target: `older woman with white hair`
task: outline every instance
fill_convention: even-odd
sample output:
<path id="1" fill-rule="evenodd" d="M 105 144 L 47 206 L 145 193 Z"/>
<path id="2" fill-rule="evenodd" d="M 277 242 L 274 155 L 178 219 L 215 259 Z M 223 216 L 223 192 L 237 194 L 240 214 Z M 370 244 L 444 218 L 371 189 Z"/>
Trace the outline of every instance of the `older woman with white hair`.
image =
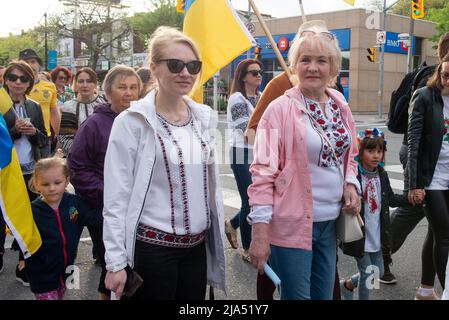
<path id="1" fill-rule="evenodd" d="M 339 72 L 341 54 L 335 36 L 327 30 L 324 22 L 317 21 L 301 26 L 288 55 L 291 68 L 299 84 L 286 91 L 284 95 L 271 102 L 259 122 L 254 150 L 254 161 L 251 168 L 253 182 L 248 191 L 252 211 L 248 218 L 253 228 L 250 253 L 253 264 L 262 272 L 267 259 L 281 280 L 281 299 L 332 299 L 336 262 L 336 239 L 335 222 L 342 208 L 347 214 L 356 214 L 360 210 L 359 185 L 356 179 L 357 165 L 354 159 L 357 153 L 355 124 L 349 107 L 343 95 L 330 87 L 334 84 Z"/>
<path id="2" fill-rule="evenodd" d="M 103 83 L 103 89 L 109 102 L 96 106 L 94 113 L 83 122 L 78 130 L 68 156 L 69 164 L 73 174 L 71 181 L 78 194 L 94 208 L 98 209 L 98 214 L 102 215 L 103 205 L 104 181 L 104 167 L 105 157 L 112 126 L 117 116 L 125 110 L 130 107 L 131 101 L 138 100 L 142 87 L 141 79 L 131 67 L 119 65 L 112 68 L 107 74 Z M 104 256 L 105 249 L 102 239 L 102 233 L 103 225 L 88 228 L 102 268 L 102 272 L 98 289 L 101 299 L 105 300 L 109 298 L 110 292 L 106 288 L 104 282 L 106 271 Z"/>

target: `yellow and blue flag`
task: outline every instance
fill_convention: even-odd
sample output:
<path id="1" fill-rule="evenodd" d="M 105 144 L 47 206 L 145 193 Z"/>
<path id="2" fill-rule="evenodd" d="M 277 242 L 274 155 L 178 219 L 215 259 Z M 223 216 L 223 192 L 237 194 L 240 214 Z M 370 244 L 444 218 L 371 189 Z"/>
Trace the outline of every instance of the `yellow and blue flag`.
<path id="1" fill-rule="evenodd" d="M 9 95 L 6 91 L 4 87 L 0 87 L 0 113 L 4 115 L 8 110 L 12 107 L 13 103 Z"/>
<path id="2" fill-rule="evenodd" d="M 18 243 L 26 259 L 38 250 L 42 243 L 41 237 L 33 218 L 28 194 L 15 149 L 2 114 L 0 112 L 0 207 L 4 220 Z"/>
<path id="3" fill-rule="evenodd" d="M 201 79 L 195 88 L 193 96 L 196 101 L 203 102 L 202 90 L 203 86 L 215 73 L 228 64 L 234 59 L 245 51 L 256 45 L 256 42 L 238 16 L 236 12 L 228 0 L 186 0 L 184 9 L 185 13 L 183 28 L 184 33 L 192 38 L 198 46 L 201 53 L 201 57 L 203 64 Z"/>
<path id="4" fill-rule="evenodd" d="M 355 0 L 342 0 L 352 6 L 354 6 Z"/>

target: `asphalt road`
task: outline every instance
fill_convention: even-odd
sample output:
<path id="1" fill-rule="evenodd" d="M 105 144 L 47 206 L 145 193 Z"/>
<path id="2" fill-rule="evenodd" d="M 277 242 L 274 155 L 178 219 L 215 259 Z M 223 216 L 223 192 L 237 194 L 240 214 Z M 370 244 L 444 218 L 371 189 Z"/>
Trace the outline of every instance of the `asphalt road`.
<path id="1" fill-rule="evenodd" d="M 420 284 L 421 254 L 421 247 L 427 231 L 427 222 L 424 218 L 409 236 L 402 247 L 393 257 L 394 264 L 392 270 L 398 280 L 396 285 L 386 285 L 380 284 L 380 288 L 371 294 L 372 300 L 413 300 L 416 289 Z M 219 300 L 256 300 L 256 270 L 242 260 L 240 253 L 241 249 L 233 250 L 225 238 L 225 246 L 227 261 L 227 295 L 219 291 L 215 290 L 215 298 Z M 79 288 L 68 290 L 65 297 L 66 300 L 94 300 L 98 298 L 96 290 L 101 269 L 93 263 L 91 251 L 92 247 L 87 231 L 85 231 L 79 249 L 76 265 L 80 270 L 80 277 Z M 402 141 L 402 136 L 390 133 L 382 126 L 384 122 L 373 117 L 355 116 L 357 126 L 359 130 L 367 126 L 377 126 L 384 130 L 388 142 L 387 165 L 392 186 L 399 194 L 402 190 L 402 168 L 399 162 L 398 152 Z M 0 300 L 29 300 L 34 298 L 30 290 L 15 280 L 15 270 L 18 254 L 7 249 L 4 258 L 5 266 L 3 271 L 0 275 Z M 240 203 L 234 178 L 228 164 L 222 164 L 220 168 L 220 173 L 225 205 L 225 215 L 229 220 L 238 210 Z M 341 277 L 348 277 L 357 271 L 355 260 L 351 257 L 345 256 L 340 251 L 338 268 Z M 219 125 L 221 132 L 226 128 L 225 117 L 221 116 Z M 221 154 L 225 156 L 227 145 L 223 144 Z M 437 293 L 441 295 L 442 289 L 437 284 Z"/>

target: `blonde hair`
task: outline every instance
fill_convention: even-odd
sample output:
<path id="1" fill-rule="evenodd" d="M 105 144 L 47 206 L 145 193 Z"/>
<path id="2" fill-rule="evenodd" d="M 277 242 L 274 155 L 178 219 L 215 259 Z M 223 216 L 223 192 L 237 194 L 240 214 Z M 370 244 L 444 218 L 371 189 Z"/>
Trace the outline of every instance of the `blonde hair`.
<path id="1" fill-rule="evenodd" d="M 29 187 L 32 192 L 37 194 L 38 192 L 35 187 L 35 182 L 43 172 L 47 171 L 47 170 L 60 167 L 63 171 L 63 173 L 66 178 L 70 178 L 70 170 L 67 163 L 65 159 L 58 157 L 53 157 L 49 158 L 40 159 L 36 164 L 31 178 L 29 181 Z"/>
<path id="2" fill-rule="evenodd" d="M 341 65 L 342 55 L 338 44 L 338 40 L 335 38 L 331 41 L 327 38 L 318 34 L 305 36 L 301 36 L 299 32 L 295 37 L 291 46 L 290 50 L 288 54 L 288 59 L 292 72 L 296 74 L 296 67 L 304 44 L 308 45 L 316 51 L 322 53 L 329 58 L 330 66 L 330 74 L 331 78 L 328 84 L 330 86 L 334 86 L 338 77 Z"/>
<path id="3" fill-rule="evenodd" d="M 174 43 L 179 43 L 184 44 L 190 47 L 193 52 L 198 60 L 201 60 L 201 55 L 199 50 L 194 40 L 177 29 L 172 27 L 164 26 L 159 26 L 154 32 L 151 36 L 149 40 L 148 51 L 148 66 L 152 63 L 157 64 L 161 59 L 168 58 L 164 56 L 164 50 L 169 46 Z M 153 77 L 153 79 L 150 89 L 158 88 L 157 83 Z M 202 71 L 201 70 L 196 79 L 196 82 L 200 80 Z"/>

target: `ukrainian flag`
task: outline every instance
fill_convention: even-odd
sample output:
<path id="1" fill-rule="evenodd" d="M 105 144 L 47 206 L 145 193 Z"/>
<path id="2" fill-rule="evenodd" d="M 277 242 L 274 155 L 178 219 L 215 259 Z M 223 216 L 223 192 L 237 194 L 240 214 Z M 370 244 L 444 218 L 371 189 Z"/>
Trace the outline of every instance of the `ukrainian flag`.
<path id="1" fill-rule="evenodd" d="M 5 87 L 0 87 L 0 113 L 2 114 L 6 114 L 7 111 L 11 108 L 13 103 L 9 95 L 4 88 Z"/>
<path id="2" fill-rule="evenodd" d="M 354 6 L 355 0 L 342 0 L 352 6 Z"/>
<path id="3" fill-rule="evenodd" d="M 30 202 L 17 156 L 5 122 L 0 112 L 0 207 L 4 220 L 18 243 L 26 259 L 38 250 L 42 243 L 41 237 L 33 218 Z"/>
<path id="4" fill-rule="evenodd" d="M 203 63 L 202 74 L 200 81 L 194 89 L 194 97 L 196 101 L 202 102 L 202 87 L 215 73 L 225 66 L 242 53 L 257 44 L 240 19 L 232 6 L 228 0 L 185 0 L 185 14 L 183 28 L 184 33 L 192 38 L 198 46 L 201 53 Z"/>

